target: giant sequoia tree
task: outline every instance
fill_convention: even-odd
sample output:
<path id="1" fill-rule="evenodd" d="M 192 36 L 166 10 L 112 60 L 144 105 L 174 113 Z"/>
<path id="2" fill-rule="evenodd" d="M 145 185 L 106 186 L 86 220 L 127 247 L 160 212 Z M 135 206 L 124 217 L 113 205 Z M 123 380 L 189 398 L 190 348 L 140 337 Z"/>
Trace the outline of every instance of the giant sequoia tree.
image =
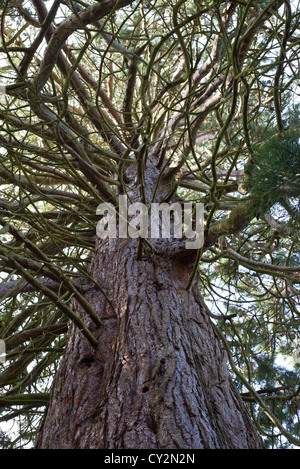
<path id="1" fill-rule="evenodd" d="M 299 443 L 299 392 L 296 370 L 287 370 L 275 360 L 279 353 L 291 356 L 299 325 L 297 241 L 299 233 L 300 154 L 296 92 L 300 40 L 298 35 L 299 11 L 289 0 L 256 1 L 146 0 L 61 1 L 27 0 L 1 0 L 1 82 L 2 86 L 0 149 L 1 296 L 0 332 L 6 346 L 6 363 L 0 368 L 2 421 L 21 421 L 20 435 L 15 442 L 3 438 L 3 447 L 35 440 L 35 448 L 258 448 Z M 96 234 L 98 204 L 112 203 L 118 216 L 120 195 L 127 195 L 128 203 L 141 202 L 150 208 L 152 203 L 197 202 L 204 204 L 204 244 L 198 249 L 186 249 L 185 238 L 139 237 L 99 238 Z"/>

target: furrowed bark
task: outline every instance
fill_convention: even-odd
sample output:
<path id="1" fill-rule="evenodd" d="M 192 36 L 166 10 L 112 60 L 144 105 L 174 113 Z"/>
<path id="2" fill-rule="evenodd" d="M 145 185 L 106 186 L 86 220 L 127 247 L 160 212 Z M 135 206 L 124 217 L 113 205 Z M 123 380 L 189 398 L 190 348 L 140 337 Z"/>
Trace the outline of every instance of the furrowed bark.
<path id="1" fill-rule="evenodd" d="M 105 325 L 97 329 L 90 319 L 85 319 L 87 328 L 91 328 L 98 341 L 98 348 L 93 348 L 72 326 L 66 351 L 53 387 L 48 408 L 36 442 L 36 448 L 66 449 L 187 448 L 262 448 L 261 441 L 227 369 L 226 357 L 215 334 L 212 324 L 198 292 L 197 279 L 189 293 L 185 289 L 192 265 L 173 258 L 151 254 L 140 261 L 136 260 L 137 240 L 132 240 L 104 242 L 99 240 L 92 266 L 92 275 L 106 290 L 112 306 L 95 290 L 89 290 L 87 297 Z"/>

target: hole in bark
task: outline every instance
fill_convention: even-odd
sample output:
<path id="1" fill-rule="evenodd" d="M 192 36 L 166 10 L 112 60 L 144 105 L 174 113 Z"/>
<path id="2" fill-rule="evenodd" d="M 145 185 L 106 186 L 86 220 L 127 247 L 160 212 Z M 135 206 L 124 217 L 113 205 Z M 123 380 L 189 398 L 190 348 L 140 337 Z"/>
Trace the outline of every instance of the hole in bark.
<path id="1" fill-rule="evenodd" d="M 145 393 L 149 391 L 149 387 L 148 386 L 144 386 L 142 389 L 142 392 Z"/>
<path id="2" fill-rule="evenodd" d="M 164 358 L 162 359 L 161 360 L 159 371 L 159 374 L 162 375 L 165 373 L 165 365 L 166 361 Z"/>
<path id="3" fill-rule="evenodd" d="M 88 326 L 88 328 L 90 331 L 94 331 L 99 328 L 97 326 L 95 323 L 91 322 Z"/>
<path id="4" fill-rule="evenodd" d="M 164 287 L 164 284 L 156 281 L 154 281 L 154 284 L 157 290 L 157 291 L 161 291 Z"/>
<path id="5" fill-rule="evenodd" d="M 79 367 L 83 369 L 87 369 L 90 368 L 94 361 L 94 358 L 92 357 L 87 357 L 80 360 L 80 362 L 78 364 Z"/>

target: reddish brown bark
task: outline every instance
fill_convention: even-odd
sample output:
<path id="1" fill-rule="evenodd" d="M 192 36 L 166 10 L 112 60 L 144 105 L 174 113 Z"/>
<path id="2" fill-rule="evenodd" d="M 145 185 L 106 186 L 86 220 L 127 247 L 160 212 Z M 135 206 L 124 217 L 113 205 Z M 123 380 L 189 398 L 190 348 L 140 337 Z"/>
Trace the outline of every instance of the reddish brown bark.
<path id="1" fill-rule="evenodd" d="M 99 341 L 99 347 L 95 350 L 72 325 L 68 345 L 53 387 L 49 405 L 36 442 L 36 448 L 90 449 L 143 448 L 155 449 L 192 448 L 262 448 L 261 441 L 227 369 L 226 357 L 222 350 L 209 317 L 202 304 L 197 285 L 197 278 L 189 293 L 185 289 L 190 273 L 191 265 L 168 256 L 150 254 L 141 260 L 136 260 L 137 240 L 115 241 L 98 243 L 92 266 L 92 275 L 105 288 L 112 305 L 107 302 L 99 291 L 92 289 L 86 295 L 103 322 L 103 326 L 97 330 L 90 319 L 86 318 L 85 322 Z"/>

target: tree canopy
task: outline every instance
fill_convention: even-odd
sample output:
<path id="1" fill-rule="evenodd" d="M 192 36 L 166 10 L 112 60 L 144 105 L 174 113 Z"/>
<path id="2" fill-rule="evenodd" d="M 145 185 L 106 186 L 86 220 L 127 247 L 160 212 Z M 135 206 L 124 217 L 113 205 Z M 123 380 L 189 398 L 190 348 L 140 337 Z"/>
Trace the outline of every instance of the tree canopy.
<path id="1" fill-rule="evenodd" d="M 231 372 L 267 447 L 279 448 L 300 445 L 299 349 L 299 243 L 300 217 L 299 68 L 300 46 L 298 4 L 287 0 L 258 1 L 182 0 L 172 3 L 165 0 L 119 0 L 87 1 L 1 0 L 0 82 L 2 86 L 0 109 L 0 258 L 1 266 L 0 301 L 0 337 L 6 344 L 6 362 L 1 365 L 0 427 L 4 429 L 4 422 L 14 422 L 14 436 L 0 438 L 4 448 L 31 445 L 49 396 L 49 389 L 65 346 L 69 320 L 93 344 L 94 336 L 71 306 L 75 300 L 99 326 L 99 319 L 84 294 L 95 282 L 87 268 L 95 245 L 98 204 L 103 202 L 118 203 L 118 195 L 127 194 L 131 168 L 136 170 L 135 190 L 139 201 L 145 202 L 147 189 L 147 161 L 154 161 L 157 169 L 157 184 L 162 181 L 167 189 L 164 202 L 168 202 L 175 194 L 179 201 L 203 202 L 205 214 L 205 243 L 197 252 L 186 289 L 190 287 L 197 268 L 200 272 L 200 288 L 221 341 L 228 354 Z M 155 247 L 140 239 L 137 243 L 137 257 Z M 101 285 L 95 284 L 101 294 L 107 296 Z"/>

